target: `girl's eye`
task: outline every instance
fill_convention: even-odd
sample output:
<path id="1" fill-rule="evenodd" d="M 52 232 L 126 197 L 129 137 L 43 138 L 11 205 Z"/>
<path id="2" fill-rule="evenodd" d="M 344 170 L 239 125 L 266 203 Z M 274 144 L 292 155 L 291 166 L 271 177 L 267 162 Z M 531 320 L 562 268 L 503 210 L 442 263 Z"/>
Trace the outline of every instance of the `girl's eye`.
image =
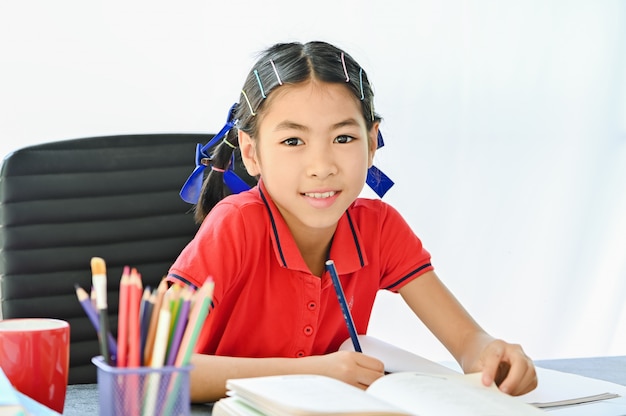
<path id="1" fill-rule="evenodd" d="M 303 143 L 301 139 L 295 138 L 287 138 L 289 139 L 285 139 L 282 143 L 286 144 L 288 146 L 295 146 L 299 145 Z"/>
<path id="2" fill-rule="evenodd" d="M 346 135 L 342 135 L 335 138 L 335 142 L 338 143 L 348 143 L 354 140 L 355 140 L 355 138 L 351 136 Z"/>

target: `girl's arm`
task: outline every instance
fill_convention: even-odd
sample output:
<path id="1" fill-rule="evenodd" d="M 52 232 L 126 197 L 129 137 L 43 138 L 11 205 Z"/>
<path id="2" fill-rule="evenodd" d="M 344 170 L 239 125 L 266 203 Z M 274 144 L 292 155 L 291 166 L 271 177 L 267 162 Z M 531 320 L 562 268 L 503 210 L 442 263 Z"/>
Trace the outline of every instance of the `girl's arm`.
<path id="1" fill-rule="evenodd" d="M 195 403 L 211 402 L 225 396 L 226 390 L 225 385 L 227 379 L 260 376 L 294 374 L 317 374 L 329 376 L 364 389 L 384 374 L 384 364 L 377 359 L 363 354 L 351 351 L 340 351 L 331 354 L 298 358 L 246 358 L 193 354 L 191 362 L 193 368 L 191 372 L 191 401 Z"/>
<path id="2" fill-rule="evenodd" d="M 523 394 L 535 388 L 537 384 L 535 369 L 531 359 L 527 356 L 519 345 L 511 344 L 494 338 L 485 332 L 474 320 L 439 279 L 434 272 L 430 271 L 413 280 L 398 291 L 412 310 L 450 352 L 466 373 L 482 371 L 484 385 L 490 385 L 494 380 L 502 391 L 514 395 Z"/>

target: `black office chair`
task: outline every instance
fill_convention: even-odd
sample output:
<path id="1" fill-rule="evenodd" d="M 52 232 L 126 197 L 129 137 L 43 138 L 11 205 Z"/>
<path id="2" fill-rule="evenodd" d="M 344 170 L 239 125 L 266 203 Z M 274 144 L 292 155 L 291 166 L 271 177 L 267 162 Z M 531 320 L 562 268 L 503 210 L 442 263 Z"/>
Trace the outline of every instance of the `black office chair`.
<path id="1" fill-rule="evenodd" d="M 78 284 L 89 291 L 91 286 L 90 259 L 95 256 L 106 259 L 108 279 L 108 302 L 112 333 L 116 335 L 119 280 L 124 266 L 136 267 L 142 275 L 144 286 L 156 287 L 176 257 L 197 230 L 190 205 L 180 199 L 178 192 L 193 169 L 196 143 L 206 144 L 213 135 L 205 134 L 146 134 L 84 138 L 54 142 L 22 148 L 5 157 L 0 176 L 0 318 L 31 317 L 49 317 L 67 320 L 71 327 L 69 384 L 96 383 L 96 369 L 89 359 L 99 354 L 97 334 L 77 300 L 74 285 Z"/>

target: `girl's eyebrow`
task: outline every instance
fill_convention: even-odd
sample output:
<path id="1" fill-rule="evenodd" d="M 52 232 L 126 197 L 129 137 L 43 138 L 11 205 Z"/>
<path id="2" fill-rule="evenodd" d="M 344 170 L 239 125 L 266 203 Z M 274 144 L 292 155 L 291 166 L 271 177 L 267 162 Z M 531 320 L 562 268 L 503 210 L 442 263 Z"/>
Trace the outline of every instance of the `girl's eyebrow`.
<path id="1" fill-rule="evenodd" d="M 285 120 L 276 125 L 276 126 L 273 131 L 288 130 L 294 130 L 307 131 L 310 129 L 309 128 L 305 126 L 289 120 Z"/>
<path id="2" fill-rule="evenodd" d="M 335 124 L 332 126 L 332 130 L 344 127 L 360 127 L 360 125 L 357 120 L 353 118 L 349 118 L 345 120 Z"/>
<path id="3" fill-rule="evenodd" d="M 300 124 L 289 120 L 285 120 L 276 125 L 274 131 L 287 130 L 291 130 L 310 131 L 309 127 Z M 339 122 L 332 125 L 330 129 L 332 131 L 344 127 L 352 127 L 354 126 L 359 127 L 360 125 L 356 119 L 352 118 L 347 119 Z"/>

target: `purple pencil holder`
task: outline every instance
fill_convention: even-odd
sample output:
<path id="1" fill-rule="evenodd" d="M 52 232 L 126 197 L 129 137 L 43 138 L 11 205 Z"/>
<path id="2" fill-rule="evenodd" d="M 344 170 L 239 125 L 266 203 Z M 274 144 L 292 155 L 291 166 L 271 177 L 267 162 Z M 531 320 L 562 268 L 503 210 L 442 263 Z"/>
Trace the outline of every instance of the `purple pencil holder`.
<path id="1" fill-rule="evenodd" d="M 160 368 L 143 367 L 131 368 L 120 368 L 111 366 L 105 363 L 102 356 L 96 356 L 91 360 L 97 368 L 97 378 L 99 401 L 99 416 L 108 416 L 148 415 L 161 416 L 177 415 L 186 416 L 190 415 L 189 378 L 190 366 L 181 367 L 167 366 Z"/>

